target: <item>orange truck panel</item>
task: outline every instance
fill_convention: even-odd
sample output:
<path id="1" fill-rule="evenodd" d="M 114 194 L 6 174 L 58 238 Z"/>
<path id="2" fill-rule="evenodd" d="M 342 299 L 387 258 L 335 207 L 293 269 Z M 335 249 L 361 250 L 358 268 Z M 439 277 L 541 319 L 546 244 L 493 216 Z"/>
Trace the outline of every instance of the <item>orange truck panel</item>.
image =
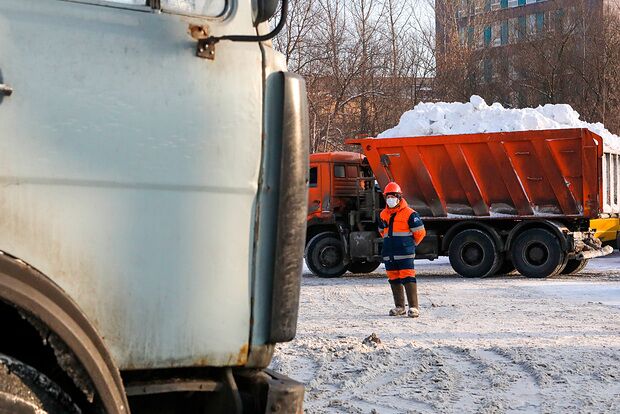
<path id="1" fill-rule="evenodd" d="M 424 217 L 441 218 L 485 217 L 512 218 L 537 216 L 548 217 L 554 216 L 596 218 L 601 213 L 602 187 L 602 138 L 586 129 L 551 130 L 398 138 L 365 138 L 348 140 L 347 144 L 359 144 L 382 188 L 392 179 L 399 183 L 408 202 Z"/>

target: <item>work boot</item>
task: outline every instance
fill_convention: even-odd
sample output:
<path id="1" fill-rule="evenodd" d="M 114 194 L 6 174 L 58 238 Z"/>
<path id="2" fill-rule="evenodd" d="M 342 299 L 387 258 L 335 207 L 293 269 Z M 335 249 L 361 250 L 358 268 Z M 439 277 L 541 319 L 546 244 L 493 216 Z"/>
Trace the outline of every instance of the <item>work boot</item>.
<path id="1" fill-rule="evenodd" d="M 410 307 L 407 314 L 409 318 L 415 318 L 419 317 L 419 313 L 420 314 L 418 309 L 413 307 Z"/>
<path id="2" fill-rule="evenodd" d="M 407 299 L 409 306 L 408 316 L 414 318 L 419 316 L 419 307 L 417 289 L 417 283 L 410 282 L 404 284 L 407 296 Z"/>
<path id="3" fill-rule="evenodd" d="M 398 306 L 391 309 L 390 308 L 389 315 L 392 316 L 397 316 L 404 315 L 406 312 L 405 307 L 398 307 Z"/>
<path id="4" fill-rule="evenodd" d="M 392 316 L 404 315 L 406 313 L 405 306 L 405 299 L 404 290 L 402 284 L 396 283 L 390 283 L 390 285 L 393 295 L 395 307 L 389 311 L 389 315 Z"/>

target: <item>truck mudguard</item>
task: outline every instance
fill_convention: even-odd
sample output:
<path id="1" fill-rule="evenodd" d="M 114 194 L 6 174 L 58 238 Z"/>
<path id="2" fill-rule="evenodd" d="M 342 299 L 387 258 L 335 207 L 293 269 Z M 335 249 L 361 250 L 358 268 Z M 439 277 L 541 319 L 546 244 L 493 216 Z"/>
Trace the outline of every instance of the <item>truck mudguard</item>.
<path id="1" fill-rule="evenodd" d="M 10 304 L 40 321 L 52 332 L 58 336 L 75 355 L 90 378 L 108 414 L 120 414 L 129 412 L 128 405 L 121 377 L 102 339 L 77 305 L 54 283 L 47 277 L 22 261 L 2 252 L 0 256 L 0 300 Z"/>

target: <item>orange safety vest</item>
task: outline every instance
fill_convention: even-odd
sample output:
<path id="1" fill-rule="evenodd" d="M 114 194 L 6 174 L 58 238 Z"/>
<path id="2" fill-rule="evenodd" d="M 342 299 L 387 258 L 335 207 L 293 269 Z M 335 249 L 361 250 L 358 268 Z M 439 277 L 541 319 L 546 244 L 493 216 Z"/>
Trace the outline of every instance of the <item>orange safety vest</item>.
<path id="1" fill-rule="evenodd" d="M 414 269 L 415 248 L 427 234 L 419 214 L 409 207 L 405 199 L 401 199 L 400 203 L 396 207 L 392 208 L 387 207 L 380 213 L 380 230 L 384 239 L 382 251 L 382 255 L 386 270 L 395 270 Z"/>

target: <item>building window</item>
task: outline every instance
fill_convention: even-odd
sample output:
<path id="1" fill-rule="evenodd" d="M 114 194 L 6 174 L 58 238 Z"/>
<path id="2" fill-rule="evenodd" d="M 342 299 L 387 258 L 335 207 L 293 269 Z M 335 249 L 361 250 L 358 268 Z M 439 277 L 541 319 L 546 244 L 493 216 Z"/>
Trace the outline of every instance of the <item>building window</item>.
<path id="1" fill-rule="evenodd" d="M 555 11 L 554 16 L 554 23 L 555 29 L 561 32 L 563 30 L 564 16 L 565 14 L 563 9 L 560 9 Z"/>
<path id="2" fill-rule="evenodd" d="M 491 8 L 492 10 L 496 10 L 500 8 L 500 0 L 492 0 L 491 3 Z"/>
<path id="3" fill-rule="evenodd" d="M 491 81 L 493 77 L 493 67 L 491 59 L 487 58 L 485 58 L 483 62 L 483 74 L 485 82 L 491 82 Z"/>
<path id="4" fill-rule="evenodd" d="M 467 43 L 469 47 L 472 47 L 474 43 L 474 28 L 470 26 L 470 27 L 467 28 Z"/>
<path id="5" fill-rule="evenodd" d="M 508 8 L 508 0 L 500 0 L 500 4 L 501 8 Z"/>
<path id="6" fill-rule="evenodd" d="M 526 0 L 518 0 L 518 5 L 521 6 L 526 5 Z"/>
<path id="7" fill-rule="evenodd" d="M 518 29 L 517 18 L 512 18 L 508 20 L 508 39 L 509 43 L 514 43 L 519 38 Z"/>
<path id="8" fill-rule="evenodd" d="M 527 29 L 526 16 L 519 16 L 518 19 L 517 31 L 518 35 L 518 39 L 520 40 L 525 38 L 527 34 Z"/>
<path id="9" fill-rule="evenodd" d="M 537 31 L 536 20 L 536 16 L 535 14 L 531 14 L 527 16 L 527 33 L 530 34 L 535 34 Z"/>
<path id="10" fill-rule="evenodd" d="M 493 46 L 497 46 L 501 45 L 501 22 L 497 22 L 493 24 L 492 29 L 492 44 Z"/>
<path id="11" fill-rule="evenodd" d="M 492 37 L 492 30 L 490 26 L 484 28 L 484 45 L 486 46 L 490 45 Z"/>
<path id="12" fill-rule="evenodd" d="M 509 32 L 508 21 L 504 21 L 501 23 L 500 36 L 500 41 L 501 45 L 507 45 L 509 42 Z"/>
<path id="13" fill-rule="evenodd" d="M 513 8 L 511 7 L 516 7 L 518 3 L 518 0 L 508 0 L 508 7 Z"/>
<path id="14" fill-rule="evenodd" d="M 536 24 L 537 32 L 541 33 L 542 31 L 543 33 L 544 23 L 544 13 L 540 12 L 538 13 L 536 13 Z"/>

